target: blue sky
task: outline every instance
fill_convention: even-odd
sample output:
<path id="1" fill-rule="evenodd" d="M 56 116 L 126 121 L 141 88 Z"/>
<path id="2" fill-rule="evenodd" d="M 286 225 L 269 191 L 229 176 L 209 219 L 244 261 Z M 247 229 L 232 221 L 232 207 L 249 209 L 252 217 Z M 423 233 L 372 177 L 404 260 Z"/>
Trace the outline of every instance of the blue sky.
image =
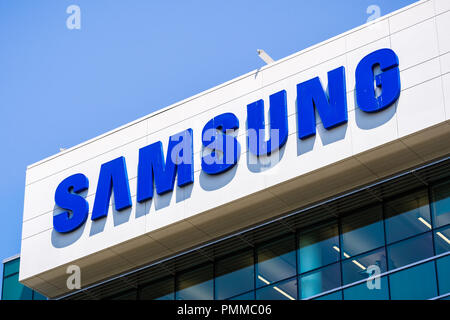
<path id="1" fill-rule="evenodd" d="M 231 0 L 224 1 L 147 0 L 0 0 L 0 165 L 2 169 L 0 185 L 1 220 L 0 227 L 0 261 L 19 252 L 26 166 L 58 152 L 60 148 L 68 148 L 171 104 L 260 67 L 264 64 L 256 54 L 256 49 L 262 48 L 276 60 L 291 54 L 365 23 L 370 14 L 365 11 L 371 5 L 378 5 L 382 16 L 416 1 L 410 0 Z M 66 26 L 66 8 L 73 3 L 81 8 L 81 30 L 69 30 Z"/>

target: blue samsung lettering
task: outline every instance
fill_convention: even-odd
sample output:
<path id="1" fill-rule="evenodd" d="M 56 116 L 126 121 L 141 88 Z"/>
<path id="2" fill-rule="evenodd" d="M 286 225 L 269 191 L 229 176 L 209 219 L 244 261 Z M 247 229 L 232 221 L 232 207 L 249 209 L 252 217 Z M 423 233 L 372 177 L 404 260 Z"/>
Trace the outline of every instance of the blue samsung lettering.
<path id="1" fill-rule="evenodd" d="M 380 111 L 390 106 L 398 100 L 401 91 L 401 87 L 399 65 L 399 61 L 397 56 L 393 50 L 386 48 L 375 51 L 363 58 L 358 65 L 355 72 L 356 84 L 355 88 L 356 94 L 357 106 L 363 111 L 371 113 Z M 374 81 L 377 87 L 381 89 L 381 94 L 377 97 L 375 92 Z M 381 70 L 380 74 L 374 74 L 374 67 L 379 66 Z"/>
<path id="2" fill-rule="evenodd" d="M 101 165 L 99 179 L 97 187 L 91 219 L 96 220 L 107 216 L 112 190 L 114 193 L 114 202 L 116 210 L 122 210 L 132 206 L 126 164 L 124 157 L 120 157 Z"/>
<path id="3" fill-rule="evenodd" d="M 202 143 L 205 149 L 210 149 L 210 152 L 203 155 L 201 165 L 204 172 L 211 175 L 214 175 L 222 173 L 232 168 L 238 161 L 240 153 L 240 145 L 235 137 L 227 133 L 229 131 L 233 131 L 239 129 L 239 119 L 232 113 L 225 113 L 215 117 L 206 123 L 202 131 Z"/>
<path id="4" fill-rule="evenodd" d="M 78 194 L 88 189 L 89 183 L 88 179 L 85 175 L 78 173 L 65 178 L 58 186 L 55 192 L 55 204 L 63 209 L 68 210 L 53 216 L 53 225 L 55 230 L 61 233 L 71 232 L 84 224 L 88 216 L 89 209 L 89 205 L 85 198 Z"/>
<path id="5" fill-rule="evenodd" d="M 316 127 L 315 108 L 321 119 L 325 129 L 331 129 L 348 121 L 345 71 L 345 67 L 341 67 L 328 72 L 328 88 L 329 94 L 326 93 L 322 85 L 319 76 L 297 85 L 297 106 L 298 138 L 305 139 L 316 134 Z"/>
<path id="6" fill-rule="evenodd" d="M 162 143 L 158 141 L 140 149 L 137 177 L 137 202 L 143 202 L 153 198 L 155 188 L 158 195 L 173 191 L 176 178 L 178 187 L 182 187 L 194 182 L 193 129 L 188 129 L 169 137 L 167 152 L 165 158 Z M 329 130 L 348 121 L 345 67 L 340 67 L 328 72 L 328 88 L 324 88 L 319 77 L 297 84 L 297 110 L 298 138 L 303 140 L 316 134 L 316 122 L 315 111 L 319 116 L 325 129 Z M 398 56 L 391 49 L 385 48 L 373 52 L 364 57 L 357 66 L 355 73 L 355 93 L 357 106 L 364 112 L 373 113 L 383 110 L 394 104 L 399 99 L 401 88 Z M 257 156 L 269 155 L 286 144 L 289 133 L 288 128 L 287 95 L 284 89 L 269 96 L 269 139 L 265 139 L 266 124 L 263 99 L 247 104 L 247 135 L 248 151 Z M 212 118 L 205 125 L 202 131 L 201 171 L 210 175 L 221 174 L 238 164 L 241 148 L 236 136 L 239 128 L 239 120 L 234 113 L 223 113 Z M 111 197 L 113 191 L 115 209 L 119 211 L 132 206 L 126 162 L 124 157 L 120 157 L 101 165 L 91 220 L 96 220 L 107 216 Z M 55 204 L 66 211 L 53 216 L 53 226 L 58 233 L 69 233 L 84 224 L 88 216 L 89 204 L 80 193 L 88 189 L 89 185 L 88 178 L 79 172 L 68 177 L 59 184 L 55 192 Z"/>
<path id="7" fill-rule="evenodd" d="M 194 182 L 193 172 L 194 174 L 193 162 L 193 146 L 192 129 L 188 129 L 170 137 L 166 159 L 165 161 L 162 144 L 160 141 L 147 146 L 139 150 L 138 176 L 137 181 L 137 202 L 143 202 L 153 197 L 153 185 L 155 184 L 157 194 L 163 194 L 173 190 L 176 176 L 178 172 L 178 186 L 181 187 Z"/>
<path id="8" fill-rule="evenodd" d="M 264 118 L 264 102 L 262 99 L 248 105 L 247 108 L 247 123 L 248 133 L 247 138 L 249 150 L 251 153 L 258 156 L 263 155 L 267 155 L 280 148 L 286 143 L 288 136 L 287 102 L 286 92 L 287 91 L 283 90 L 271 95 L 269 98 L 270 105 L 269 109 L 270 123 L 269 141 L 264 141 L 265 122 Z"/>

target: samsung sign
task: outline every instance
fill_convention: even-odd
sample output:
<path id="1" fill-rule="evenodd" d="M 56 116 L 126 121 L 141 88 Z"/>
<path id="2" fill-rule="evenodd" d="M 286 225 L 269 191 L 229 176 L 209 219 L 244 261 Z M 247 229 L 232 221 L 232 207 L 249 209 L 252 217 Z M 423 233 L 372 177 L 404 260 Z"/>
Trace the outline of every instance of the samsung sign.
<path id="1" fill-rule="evenodd" d="M 192 129 L 187 129 L 170 137 L 166 154 L 160 141 L 151 144 L 140 149 L 137 178 L 137 202 L 144 202 L 152 198 L 155 192 L 161 194 L 173 191 L 175 179 L 179 188 L 194 183 L 193 135 Z M 328 89 L 323 88 L 319 77 L 297 84 L 297 112 L 298 138 L 304 140 L 316 134 L 316 110 L 326 130 L 348 122 L 345 67 L 340 67 L 328 72 Z M 380 49 L 364 57 L 358 64 L 355 74 L 356 81 L 355 88 L 357 106 L 364 112 L 373 113 L 389 107 L 398 100 L 401 89 L 398 56 L 390 49 Z M 269 111 L 270 120 L 268 129 L 266 129 L 263 100 L 259 100 L 247 105 L 247 150 L 255 156 L 269 155 L 280 148 L 286 143 L 289 132 L 288 121 L 286 91 L 282 90 L 271 95 Z M 220 174 L 232 168 L 239 160 L 241 149 L 235 134 L 240 125 L 239 119 L 232 113 L 223 113 L 209 120 L 204 126 L 202 133 L 203 149 L 201 159 L 201 168 L 206 174 L 213 175 Z M 107 216 L 111 196 L 113 191 L 115 209 L 119 211 L 132 206 L 126 162 L 124 157 L 120 157 L 101 165 L 91 219 L 98 220 Z M 53 228 L 60 233 L 71 232 L 84 224 L 89 214 L 89 203 L 79 194 L 89 188 L 88 178 L 81 172 L 65 178 L 58 186 L 55 193 L 55 204 L 66 211 L 53 216 Z"/>

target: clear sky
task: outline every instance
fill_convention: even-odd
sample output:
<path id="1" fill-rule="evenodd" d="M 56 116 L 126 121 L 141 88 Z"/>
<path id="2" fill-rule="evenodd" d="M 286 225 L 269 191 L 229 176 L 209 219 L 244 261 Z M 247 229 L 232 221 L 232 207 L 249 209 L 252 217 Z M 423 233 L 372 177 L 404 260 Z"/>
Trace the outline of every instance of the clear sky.
<path id="1" fill-rule="evenodd" d="M 0 166 L 1 170 L 0 189 L 0 260 L 19 253 L 26 166 L 59 152 L 59 148 L 68 148 L 176 102 L 260 67 L 264 64 L 257 55 L 256 49 L 262 48 L 277 60 L 365 23 L 369 17 L 366 9 L 371 5 L 378 5 L 382 16 L 416 1 L 409 0 L 191 0 L 0 0 Z M 67 6 L 77 4 L 81 11 L 81 28 L 71 30 L 66 27 Z"/>

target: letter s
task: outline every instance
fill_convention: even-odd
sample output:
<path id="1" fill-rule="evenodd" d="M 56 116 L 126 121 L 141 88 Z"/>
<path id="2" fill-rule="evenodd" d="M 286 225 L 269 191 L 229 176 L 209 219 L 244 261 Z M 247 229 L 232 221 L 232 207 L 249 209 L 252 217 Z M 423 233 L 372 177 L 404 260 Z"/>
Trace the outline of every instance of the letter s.
<path id="1" fill-rule="evenodd" d="M 84 175 L 79 173 L 68 177 L 61 182 L 58 186 L 55 193 L 55 204 L 64 209 L 69 210 L 73 213 L 66 211 L 53 216 L 53 225 L 55 230 L 61 233 L 68 233 L 80 227 L 87 219 L 89 210 L 89 203 L 81 196 L 77 194 L 87 189 L 88 189 L 89 183 L 88 178 Z"/>
<path id="2" fill-rule="evenodd" d="M 232 168 L 238 161 L 240 154 L 240 146 L 235 136 L 228 134 L 231 131 L 237 130 L 239 127 L 239 119 L 232 113 L 225 113 L 212 118 L 204 127 L 202 133 L 202 143 L 205 149 L 210 150 L 211 152 L 202 156 L 202 161 L 201 165 L 204 172 L 211 175 L 219 174 Z"/>

